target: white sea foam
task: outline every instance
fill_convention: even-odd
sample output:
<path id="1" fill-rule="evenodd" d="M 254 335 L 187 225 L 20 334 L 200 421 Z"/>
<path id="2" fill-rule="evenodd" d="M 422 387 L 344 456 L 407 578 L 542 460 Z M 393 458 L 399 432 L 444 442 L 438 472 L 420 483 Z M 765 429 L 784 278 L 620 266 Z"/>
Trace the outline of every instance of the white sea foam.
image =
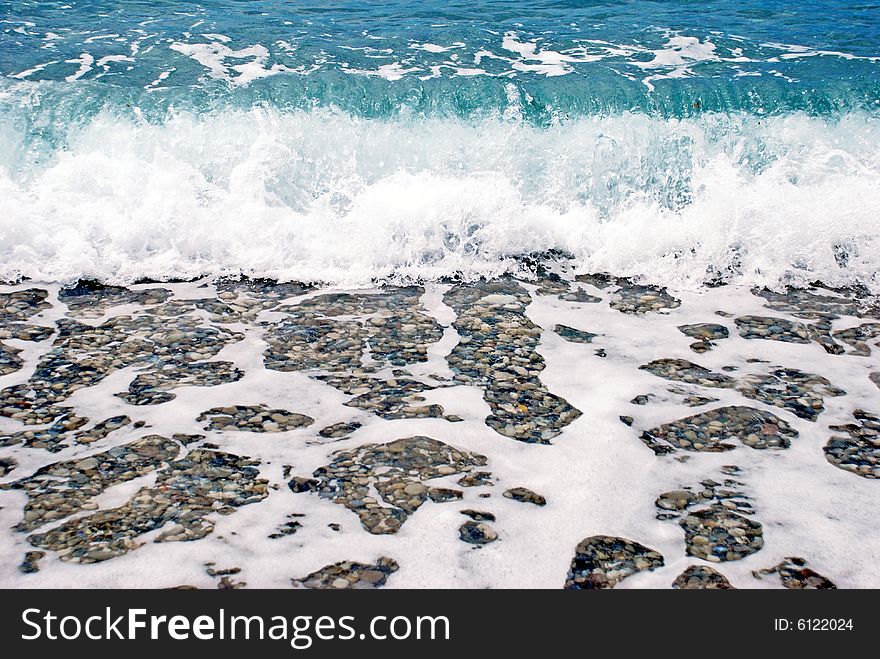
<path id="1" fill-rule="evenodd" d="M 664 120 L 636 114 L 583 118 L 540 129 L 518 119 L 516 113 L 477 122 L 437 119 L 368 120 L 333 111 L 289 112 L 262 110 L 173 115 L 159 125 L 105 114 L 70 132 L 65 147 L 35 166 L 12 123 L 0 132 L 0 280 L 18 277 L 67 282 L 86 276 L 114 282 L 235 272 L 289 279 L 320 280 L 353 287 L 381 278 L 494 275 L 513 266 L 512 256 L 556 248 L 571 253 L 582 270 L 643 276 L 679 288 L 693 288 L 718 274 L 744 284 L 774 285 L 822 280 L 835 286 L 859 281 L 880 293 L 880 240 L 876 232 L 880 193 L 880 129 L 877 119 L 860 113 L 833 120 L 794 115 L 767 118 L 705 114 L 700 119 Z"/>
<path id="2" fill-rule="evenodd" d="M 456 42 L 448 46 L 442 46 L 428 42 L 423 43 L 412 43 L 409 47 L 413 49 L 426 51 L 432 53 L 445 53 L 457 49 L 464 48 L 465 44 L 462 42 Z"/>
<path id="3" fill-rule="evenodd" d="M 652 51 L 654 57 L 651 61 L 635 63 L 642 68 L 676 67 L 699 61 L 718 60 L 719 58 L 716 52 L 716 46 L 708 40 L 702 41 L 696 37 L 682 36 L 672 36 L 666 43 L 663 48 Z"/>
<path id="4" fill-rule="evenodd" d="M 66 63 L 79 64 L 78 70 L 74 73 L 66 77 L 66 81 L 71 82 L 77 80 L 87 73 L 92 70 L 94 62 L 94 57 L 90 54 L 86 52 L 81 54 L 79 58 L 68 60 L 66 60 Z"/>
<path id="5" fill-rule="evenodd" d="M 766 61 L 773 61 L 821 56 L 826 57 L 837 57 L 848 60 L 864 60 L 874 62 L 880 62 L 880 57 L 874 56 L 861 56 L 839 51 L 819 50 L 800 45 L 771 42 L 760 44 L 764 47 L 785 51 L 785 53 L 776 58 L 772 58 Z"/>
<path id="6" fill-rule="evenodd" d="M 252 587 L 290 588 L 290 580 L 341 560 L 372 562 L 380 555 L 395 558 L 401 567 L 388 581 L 387 588 L 560 588 L 580 540 L 596 534 L 617 535 L 643 543 L 664 555 L 665 567 L 629 576 L 615 588 L 669 588 L 673 579 L 696 560 L 686 554 L 684 535 L 676 521 L 657 521 L 656 495 L 709 479 L 725 480 L 721 466 L 735 464 L 742 470 L 736 477 L 763 527 L 764 548 L 749 557 L 724 563 L 721 569 L 736 588 L 781 588 L 777 575 L 757 580 L 751 571 L 772 566 L 787 556 L 801 556 L 841 588 L 880 587 L 877 511 L 880 494 L 875 482 L 829 465 L 821 448 L 830 438 L 829 425 L 851 423 L 853 409 L 876 409 L 877 389 L 865 375 L 879 366 L 877 350 L 867 357 L 829 355 L 820 346 L 738 338 L 733 321 L 714 315 L 718 308 L 739 314 L 768 314 L 760 299 L 741 286 L 682 294 L 682 305 L 666 314 L 622 314 L 608 306 L 609 292 L 583 284 L 587 292 L 605 299 L 599 304 L 577 304 L 534 293 L 526 314 L 541 330 L 539 350 L 546 364 L 540 381 L 584 413 L 548 445 L 510 441 L 484 424 L 490 411 L 478 387 L 460 385 L 425 391 L 426 404 L 439 404 L 463 420 L 453 424 L 438 418 L 384 419 L 344 404 L 351 397 L 304 373 L 264 369 L 265 338 L 260 324 L 235 325 L 245 338 L 224 348 L 216 360 L 230 361 L 245 374 L 240 381 L 209 387 L 177 387 L 173 401 L 134 408 L 113 394 L 126 389 L 136 370 L 119 370 L 96 385 L 76 391 L 65 403 L 78 415 L 95 421 L 124 413 L 147 424 L 145 429 L 123 428 L 92 444 L 73 444 L 56 453 L 14 446 L 3 448 L 4 456 L 15 456 L 19 466 L 0 480 L 10 484 L 60 460 L 79 460 L 149 434 L 206 433 L 197 415 L 215 406 L 264 404 L 306 414 L 316 420 L 311 426 L 260 438 L 249 432 L 212 431 L 209 440 L 232 454 L 251 457 L 270 484 L 266 500 L 240 507 L 231 515 L 211 514 L 214 531 L 196 542 L 153 542 L 160 529 L 138 537 L 139 548 L 116 558 L 86 566 L 48 554 L 36 573 L 26 574 L 17 568 L 25 552 L 33 550 L 24 533 L 14 531 L 28 497 L 22 489 L 0 490 L 0 585 L 7 587 L 171 587 L 183 584 L 215 589 L 217 580 L 205 573 L 205 564 L 242 569 L 234 579 Z M 799 433 L 785 451 L 761 451 L 739 446 L 733 451 L 695 454 L 691 460 L 658 459 L 638 438 L 640 431 L 707 409 L 686 407 L 667 381 L 637 367 L 659 357 L 695 359 L 678 325 L 711 319 L 727 326 L 732 335 L 698 360 L 714 372 L 736 363 L 735 377 L 763 374 L 779 365 L 823 375 L 847 394 L 824 398 L 825 409 L 815 424 L 764 402 L 749 400 L 746 404 L 779 415 Z M 478 497 L 485 488 L 462 488 L 460 505 L 426 503 L 393 535 L 367 534 L 354 514 L 326 497 L 290 492 L 290 476 L 308 476 L 332 459 L 329 453 L 421 434 L 486 457 L 495 486 L 489 499 Z M 417 380 L 430 374 L 451 375 L 446 357 L 459 340 L 453 311 L 442 302 L 447 286 L 430 284 L 421 298 L 427 312 L 445 327 L 442 340 L 428 346 L 427 362 L 409 367 Z M 492 512 L 500 540 L 476 551 L 456 534 L 465 507 Z M 105 511 L 124 503 L 141 488 L 155 484 L 155 473 L 111 487 L 91 501 Z M 24 383 L 53 341 L 39 343 L 18 341 L 26 366 L 0 378 L 0 387 Z M 513 486 L 530 488 L 546 497 L 548 505 L 539 508 L 508 499 L 500 493 Z M 552 331 L 558 323 L 599 333 L 591 345 L 568 342 Z M 349 437 L 321 442 L 315 430 L 337 422 L 362 423 Z M 169 286 L 179 300 L 214 296 L 213 287 L 197 282 Z M 712 408 L 746 402 L 734 389 L 714 388 Z M 36 320 L 49 327 L 66 311 L 55 300 L 56 286 L 48 286 L 54 305 Z M 294 512 L 302 524 L 293 536 L 269 538 Z M 457 474 L 430 480 L 432 486 L 457 488 Z M 20 421 L 0 417 L 4 433 L 22 430 Z M 107 318 L 133 313 L 136 305 L 109 308 Z M 631 405 L 634 395 L 652 395 L 651 405 Z M 619 422 L 621 412 L 635 417 L 632 429 Z M 596 357 L 596 348 L 607 349 L 607 358 Z M 325 289 L 312 294 L 348 292 Z M 775 310 L 772 315 L 800 319 Z M 282 465 L 295 465 L 289 475 Z"/>
<path id="7" fill-rule="evenodd" d="M 646 70 L 653 70 L 658 69 L 662 71 L 646 77 L 642 81 L 649 89 L 654 90 L 653 80 L 683 78 L 692 75 L 692 66 L 702 61 L 719 61 L 723 60 L 717 53 L 715 44 L 708 40 L 702 41 L 695 37 L 679 35 L 674 35 L 669 38 L 662 48 L 655 50 L 649 51 L 653 56 L 651 60 L 644 62 L 633 62 L 633 65 Z M 749 61 L 739 56 L 736 56 L 729 61 Z"/>
<path id="8" fill-rule="evenodd" d="M 395 81 L 401 79 L 405 74 L 421 71 L 419 67 L 411 67 L 407 68 L 396 62 L 379 66 L 376 70 L 348 69 L 342 69 L 352 73 L 362 75 L 379 77 L 391 81 Z"/>
<path id="9" fill-rule="evenodd" d="M 160 73 L 157 78 L 147 85 L 145 85 L 145 89 L 151 91 L 155 90 L 162 89 L 161 83 L 167 79 L 176 69 L 173 67 Z"/>
<path id="10" fill-rule="evenodd" d="M 225 35 L 216 33 L 208 33 L 201 35 L 204 37 L 211 40 L 226 43 L 230 42 L 231 38 Z"/>
<path id="11" fill-rule="evenodd" d="M 555 51 L 551 49 L 540 49 L 535 41 L 523 42 L 518 39 L 516 33 L 508 33 L 504 36 L 501 47 L 520 56 L 521 60 L 513 62 L 512 66 L 516 70 L 526 72 L 535 72 L 550 76 L 564 75 L 572 71 L 571 63 L 583 63 L 601 60 L 605 56 L 600 54 L 588 54 L 582 53 L 577 56 Z"/>
<path id="12" fill-rule="evenodd" d="M 743 66 L 777 63 L 813 57 L 834 57 L 878 63 L 880 58 L 779 43 L 752 44 L 746 57 L 743 48 L 730 46 L 730 39 L 737 43 L 741 38 L 716 32 L 700 37 L 669 29 L 659 30 L 663 44 L 649 46 L 635 41 L 614 42 L 602 39 L 576 37 L 562 43 L 517 31 L 491 35 L 487 41 L 408 42 L 405 48 L 340 44 L 329 52 L 315 53 L 295 39 L 274 41 L 269 46 L 256 43 L 235 49 L 232 37 L 216 32 L 198 33 L 187 31 L 169 39 L 137 27 L 124 37 L 116 33 L 91 35 L 81 42 L 83 51 L 105 46 L 112 41 L 125 43 L 130 51 L 131 65 L 126 71 L 154 65 L 154 49 L 175 51 L 167 53 L 177 65 L 178 52 L 203 66 L 208 77 L 224 81 L 231 87 L 245 86 L 254 81 L 279 74 L 307 75 L 322 70 L 333 69 L 354 75 L 376 76 L 391 81 L 417 77 L 423 80 L 444 76 L 534 76 L 557 77 L 579 72 L 588 73 L 593 66 L 610 67 L 625 78 L 640 81 L 653 91 L 655 81 L 698 75 L 705 64 L 719 63 L 736 72 Z M 81 67 L 65 79 L 69 82 L 99 78 L 108 71 L 91 73 L 95 67 L 90 54 L 86 52 L 78 57 L 60 60 Z M 29 63 L 25 70 L 10 74 L 16 78 L 40 79 L 47 64 Z M 56 50 L 62 37 L 55 33 L 45 32 L 41 47 Z M 353 61 L 348 61 L 337 51 L 350 51 L 359 54 Z M 376 66 L 364 65 L 363 59 L 382 60 Z M 373 35 L 363 34 L 367 39 L 385 41 Z M 749 70 L 745 75 L 760 75 L 762 71 Z M 190 67 L 197 77 L 201 77 L 199 70 Z M 178 66 L 183 80 L 185 67 Z M 484 69 L 482 62 L 493 66 Z M 122 73 L 121 67 L 112 73 Z"/>
<path id="13" fill-rule="evenodd" d="M 270 66 L 266 66 L 270 53 L 266 47 L 258 44 L 235 50 L 219 41 L 215 41 L 208 43 L 185 43 L 175 42 L 170 45 L 171 49 L 190 57 L 207 69 L 210 77 L 223 80 L 233 86 L 246 85 L 254 80 L 292 70 L 285 66 L 277 63 Z"/>
<path id="14" fill-rule="evenodd" d="M 40 64 L 28 69 L 12 75 L 11 77 L 17 79 L 24 79 L 28 77 L 45 69 L 47 67 L 59 63 L 59 60 L 54 60 Z"/>

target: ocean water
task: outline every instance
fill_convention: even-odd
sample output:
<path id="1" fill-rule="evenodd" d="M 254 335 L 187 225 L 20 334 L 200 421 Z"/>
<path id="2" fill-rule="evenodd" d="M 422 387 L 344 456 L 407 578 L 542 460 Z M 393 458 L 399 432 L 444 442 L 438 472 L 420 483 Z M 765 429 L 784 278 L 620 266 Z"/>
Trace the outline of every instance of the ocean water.
<path id="1" fill-rule="evenodd" d="M 515 269 L 521 256 L 555 249 L 571 256 L 580 271 L 631 275 L 685 290 L 720 281 L 774 287 L 815 281 L 880 289 L 880 4 L 841 1 L 557 2 L 544 1 L 394 2 L 167 1 L 65 2 L 0 2 L 0 279 L 28 278 L 66 283 L 88 277 L 114 283 L 235 273 L 362 287 L 376 281 L 489 276 Z"/>

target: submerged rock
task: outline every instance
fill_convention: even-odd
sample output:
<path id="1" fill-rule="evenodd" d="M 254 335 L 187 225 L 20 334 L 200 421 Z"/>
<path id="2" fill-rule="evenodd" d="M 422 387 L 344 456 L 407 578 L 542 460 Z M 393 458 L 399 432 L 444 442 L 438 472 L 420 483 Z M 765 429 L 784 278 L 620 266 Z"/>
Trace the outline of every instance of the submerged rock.
<path id="1" fill-rule="evenodd" d="M 257 478 L 256 461 L 220 451 L 194 449 L 183 458 L 172 462 L 159 471 L 155 486 L 142 488 L 126 503 L 119 507 L 100 511 L 68 521 L 46 532 L 31 535 L 28 540 L 33 546 L 56 551 L 62 560 L 83 563 L 91 563 L 111 559 L 138 547 L 137 537 L 154 530 L 163 529 L 154 542 L 197 540 L 212 532 L 213 524 L 207 517 L 212 514 L 229 515 L 238 507 L 260 501 L 267 496 L 267 480 Z"/>
<path id="2" fill-rule="evenodd" d="M 369 589 L 381 587 L 385 585 L 389 576 L 399 569 L 398 563 L 393 559 L 386 557 L 379 557 L 374 565 L 350 561 L 343 561 L 327 566 L 304 577 L 292 579 L 292 584 L 296 587 L 311 589 Z"/>
<path id="3" fill-rule="evenodd" d="M 847 433 L 850 437 L 834 436 L 829 439 L 823 450 L 828 462 L 839 468 L 869 479 L 875 479 L 880 478 L 880 416 L 858 409 L 853 412 L 856 423 L 830 426 L 830 430 Z"/>
<path id="4" fill-rule="evenodd" d="M 661 554 L 636 542 L 620 537 L 598 535 L 587 538 L 579 543 L 564 585 L 564 589 L 605 589 L 612 588 L 622 580 L 638 572 L 646 570 L 651 571 L 664 565 L 664 560 Z"/>
<path id="5" fill-rule="evenodd" d="M 14 482 L 4 487 L 24 490 L 29 497 L 24 507 L 24 517 L 15 528 L 20 531 L 30 531 L 46 523 L 60 519 L 86 509 L 93 499 L 111 486 L 129 481 L 156 470 L 176 457 L 181 447 L 175 440 L 156 435 L 150 435 L 121 446 L 83 458 L 53 463 L 36 471 L 33 475 Z"/>
<path id="6" fill-rule="evenodd" d="M 417 436 L 396 440 L 386 444 L 366 444 L 352 450 L 335 452 L 331 463 L 316 470 L 312 479 L 293 478 L 288 485 L 295 492 L 313 491 L 342 505 L 356 513 L 365 529 L 374 534 L 392 534 L 397 532 L 409 516 L 429 499 L 438 503 L 460 499 L 461 491 L 432 487 L 425 482 L 432 479 L 470 471 L 473 467 L 486 465 L 486 456 L 464 451 L 428 437 Z M 374 490 L 388 506 L 384 506 L 370 494 Z"/>
<path id="7" fill-rule="evenodd" d="M 674 580 L 672 587 L 676 589 L 700 590 L 703 589 L 735 589 L 726 577 L 709 566 L 703 566 L 693 565 L 688 568 Z"/>
<path id="8" fill-rule="evenodd" d="M 381 365 L 404 366 L 426 361 L 427 345 L 438 341 L 442 335 L 442 329 L 435 319 L 424 313 L 419 300 L 424 290 L 418 287 L 389 288 L 375 294 L 357 294 L 337 293 L 320 295 L 304 300 L 297 305 L 279 308 L 288 315 L 282 320 L 268 326 L 266 337 L 268 347 L 264 354 L 266 368 L 281 371 L 317 370 L 327 372 L 367 370 L 362 362 L 369 342 L 369 358 Z"/>
<path id="9" fill-rule="evenodd" d="M 640 368 L 665 379 L 710 387 L 732 388 L 736 382 L 734 378 L 714 372 L 690 361 L 681 359 L 659 359 L 639 367 Z"/>
<path id="10" fill-rule="evenodd" d="M 728 406 L 718 408 L 650 429 L 642 434 L 641 440 L 658 455 L 673 452 L 678 449 L 693 451 L 713 452 L 733 450 L 736 446 L 730 442 L 737 441 L 753 449 L 780 449 L 789 447 L 791 439 L 799 434 L 784 421 L 772 413 L 745 406 Z"/>
<path id="11" fill-rule="evenodd" d="M 753 575 L 759 579 L 765 575 L 778 574 L 783 587 L 790 589 L 837 589 L 836 585 L 832 581 L 811 569 L 806 567 L 806 560 L 799 557 L 789 557 L 773 567 L 753 571 Z"/>
<path id="12" fill-rule="evenodd" d="M 768 374 L 749 374 L 739 379 L 712 371 L 692 362 L 681 359 L 660 359 L 638 367 L 662 378 L 694 385 L 717 388 L 734 388 L 746 397 L 789 410 L 797 416 L 814 421 L 824 409 L 824 396 L 834 397 L 844 395 L 844 391 L 834 386 L 824 377 L 791 368 L 776 368 Z M 724 370 L 736 370 L 733 366 Z"/>
<path id="13" fill-rule="evenodd" d="M 208 361 L 227 345 L 242 340 L 244 335 L 208 325 L 200 319 L 187 316 L 172 318 L 144 314 L 139 316 L 122 315 L 113 317 L 95 326 L 64 318 L 57 322 L 57 336 L 50 351 L 41 357 L 33 374 L 26 383 L 5 388 L 0 393 L 0 414 L 15 417 L 29 426 L 57 421 L 69 411 L 58 405 L 78 390 L 96 385 L 112 373 L 130 366 L 142 366 L 142 371 L 131 384 L 125 398 L 133 404 L 154 404 L 168 401 L 175 396 L 164 392 L 169 389 L 187 384 L 206 386 L 233 381 L 243 374 L 231 368 L 229 363 Z"/>
<path id="14" fill-rule="evenodd" d="M 594 338 L 600 335 L 596 334 L 564 325 L 557 324 L 554 329 L 557 334 L 568 341 L 575 343 L 591 343 L 593 338 Z"/>
<path id="15" fill-rule="evenodd" d="M 467 543 L 479 545 L 487 544 L 495 541 L 498 537 L 497 532 L 488 524 L 484 522 L 473 521 L 469 521 L 462 524 L 459 529 L 460 539 Z"/>
<path id="16" fill-rule="evenodd" d="M 47 302 L 48 293 L 45 289 L 30 288 L 9 293 L 0 293 L 0 322 L 19 321 L 25 320 L 45 309 L 51 308 L 51 304 Z"/>
<path id="17" fill-rule="evenodd" d="M 30 551 L 25 554 L 24 560 L 19 566 L 19 571 L 26 574 L 35 573 L 39 571 L 39 562 L 47 553 L 40 551 Z"/>
<path id="18" fill-rule="evenodd" d="M 687 336 L 698 340 L 690 344 L 690 348 L 695 352 L 700 353 L 706 352 L 716 345 L 714 341 L 724 339 L 729 336 L 729 330 L 723 325 L 715 323 L 697 323 L 699 324 L 680 325 L 677 329 Z"/>
<path id="19" fill-rule="evenodd" d="M 445 409 L 437 404 L 425 405 L 423 393 L 431 390 L 435 387 L 413 379 L 396 377 L 386 378 L 362 376 L 351 376 L 346 374 L 316 375 L 316 379 L 329 384 L 341 391 L 354 397 L 344 403 L 345 406 L 364 410 L 388 420 L 411 418 L 445 418 Z"/>
<path id="20" fill-rule="evenodd" d="M 876 338 L 880 335 L 880 323 L 867 323 L 859 326 L 833 332 L 833 337 L 851 346 L 852 350 L 848 354 L 856 356 L 871 356 L 871 349 L 866 341 Z"/>
<path id="21" fill-rule="evenodd" d="M 7 458 L 0 458 L 0 478 L 5 476 L 15 469 L 18 464 L 17 460 L 12 457 Z"/>
<path id="22" fill-rule="evenodd" d="M 58 295 L 59 301 L 67 305 L 70 315 L 88 318 L 101 318 L 111 307 L 127 304 L 136 304 L 146 306 L 152 306 L 165 302 L 171 295 L 171 291 L 163 288 L 153 288 L 132 290 L 122 287 L 105 285 L 92 281 L 81 281 L 75 287 L 62 289 Z"/>
<path id="23" fill-rule="evenodd" d="M 284 432 L 311 425 L 315 421 L 311 417 L 281 409 L 271 409 L 264 405 L 247 406 L 243 405 L 230 406 L 213 408 L 201 413 L 196 421 L 210 421 L 204 430 L 244 431 L 262 433 Z"/>
<path id="24" fill-rule="evenodd" d="M 680 306 L 680 300 L 670 295 L 664 287 L 649 285 L 638 284 L 630 279 L 603 274 L 597 275 L 577 275 L 576 281 L 586 283 L 603 290 L 608 290 L 612 295 L 610 302 L 611 308 L 627 314 L 642 314 L 673 309 Z"/>
<path id="25" fill-rule="evenodd" d="M 479 511 L 471 509 L 466 509 L 459 512 L 465 515 L 476 521 L 485 521 L 492 522 L 496 521 L 495 515 L 489 512 L 483 511 Z"/>
<path id="26" fill-rule="evenodd" d="M 685 539 L 688 555 L 714 562 L 730 561 L 737 560 L 756 552 L 763 547 L 762 525 L 737 513 L 713 508 L 690 512 L 680 523 L 685 532 Z"/>
<path id="27" fill-rule="evenodd" d="M 54 334 L 54 328 L 8 321 L 0 317 L 0 340 L 12 339 L 21 341 L 36 342 L 44 341 Z M 21 350 L 0 342 L 0 376 L 16 372 L 21 369 L 24 364 L 23 360 L 19 357 Z"/>
<path id="28" fill-rule="evenodd" d="M 729 330 L 723 325 L 716 323 L 698 323 L 694 324 L 679 325 L 678 328 L 683 334 L 692 338 L 711 340 L 720 340 L 729 337 Z"/>
<path id="29" fill-rule="evenodd" d="M 685 533 L 685 541 L 688 554 L 712 562 L 737 560 L 757 551 L 763 546 L 762 524 L 747 518 L 755 513 L 749 498 L 740 490 L 745 484 L 728 476 L 741 474 L 741 470 L 734 465 L 726 465 L 721 470 L 727 477 L 721 482 L 710 479 L 701 480 L 700 485 L 662 493 L 655 502 L 658 511 L 657 518 L 661 520 L 678 520 Z"/>
<path id="30" fill-rule="evenodd" d="M 746 397 L 789 410 L 797 416 L 814 422 L 818 416 L 824 409 L 824 396 L 835 397 L 845 395 L 844 391 L 834 386 L 824 377 L 790 368 L 781 368 L 771 371 L 769 375 L 750 375 L 743 378 L 737 386 L 738 390 Z"/>
<path id="31" fill-rule="evenodd" d="M 525 503 L 528 503 L 543 507 L 546 503 L 546 499 L 541 495 L 533 491 L 523 487 L 517 487 L 506 490 L 503 494 L 504 497 Z"/>
<path id="32" fill-rule="evenodd" d="M 809 329 L 802 323 L 787 320 L 782 318 L 749 315 L 736 318 L 734 321 L 741 337 L 748 339 L 762 339 L 794 343 L 809 343 L 811 339 Z"/>
<path id="33" fill-rule="evenodd" d="M 327 438 L 340 438 L 345 437 L 353 433 L 363 425 L 358 422 L 341 422 L 326 427 L 320 430 L 318 434 L 322 437 Z"/>
<path id="34" fill-rule="evenodd" d="M 564 399 L 548 391 L 539 376 L 545 367 L 543 356 L 536 350 L 542 330 L 526 316 L 525 310 L 531 299 L 526 290 L 513 280 L 503 279 L 498 281 L 457 285 L 445 294 L 444 301 L 459 314 L 453 325 L 461 338 L 447 359 L 456 381 L 480 387 L 492 412 L 485 423 L 500 434 L 519 441 L 546 444 L 582 414 Z"/>

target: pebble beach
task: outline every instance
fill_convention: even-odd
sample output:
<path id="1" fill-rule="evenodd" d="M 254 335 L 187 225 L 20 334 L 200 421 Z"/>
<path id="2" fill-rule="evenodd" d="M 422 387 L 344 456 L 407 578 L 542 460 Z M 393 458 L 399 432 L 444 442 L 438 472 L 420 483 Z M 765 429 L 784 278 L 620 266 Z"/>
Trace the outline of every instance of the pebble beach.
<path id="1" fill-rule="evenodd" d="M 680 291 L 608 274 L 580 275 L 565 259 L 547 258 L 517 277 L 352 289 L 238 278 L 112 286 L 81 281 L 75 288 L 29 281 L 0 286 L 0 582 L 4 587 L 251 588 L 878 588 L 880 467 L 880 306 L 861 290 L 816 287 L 774 290 L 735 285 Z"/>

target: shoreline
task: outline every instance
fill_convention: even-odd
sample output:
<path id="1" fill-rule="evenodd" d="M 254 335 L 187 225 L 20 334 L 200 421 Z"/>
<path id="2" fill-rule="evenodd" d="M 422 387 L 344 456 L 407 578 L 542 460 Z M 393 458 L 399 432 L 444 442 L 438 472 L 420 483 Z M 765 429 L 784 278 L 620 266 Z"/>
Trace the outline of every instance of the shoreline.
<path id="1" fill-rule="evenodd" d="M 871 521 L 880 499 L 874 480 L 880 477 L 880 393 L 879 312 L 855 291 L 820 289 L 757 292 L 736 284 L 680 293 L 611 276 L 575 276 L 557 264 L 536 266 L 536 278 L 346 289 L 244 279 L 71 288 L 30 282 L 0 286 L 0 556 L 0 584 L 14 588 L 79 586 L 140 587 L 605 587 L 797 587 L 817 574 L 840 587 L 875 587 L 880 541 Z"/>

